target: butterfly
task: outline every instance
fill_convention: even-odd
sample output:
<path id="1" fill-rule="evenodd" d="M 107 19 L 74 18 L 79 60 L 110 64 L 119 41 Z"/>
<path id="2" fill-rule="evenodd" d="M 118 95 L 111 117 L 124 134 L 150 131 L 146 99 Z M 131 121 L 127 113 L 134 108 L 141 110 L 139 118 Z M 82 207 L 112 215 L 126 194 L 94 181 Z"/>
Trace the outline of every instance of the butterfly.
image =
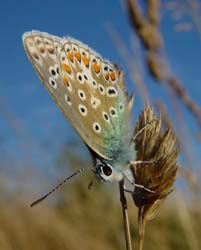
<path id="1" fill-rule="evenodd" d="M 38 31 L 31 31 L 23 34 L 23 44 L 28 57 L 43 84 L 60 109 L 80 136 L 88 148 L 92 156 L 93 162 L 93 171 L 96 177 L 102 182 L 117 181 L 119 182 L 125 178 L 128 178 L 128 171 L 131 163 L 136 157 L 131 124 L 131 111 L 133 104 L 134 95 L 128 98 L 127 92 L 124 80 L 124 71 L 107 60 L 103 59 L 98 53 L 79 41 L 69 37 L 62 38 Z"/>

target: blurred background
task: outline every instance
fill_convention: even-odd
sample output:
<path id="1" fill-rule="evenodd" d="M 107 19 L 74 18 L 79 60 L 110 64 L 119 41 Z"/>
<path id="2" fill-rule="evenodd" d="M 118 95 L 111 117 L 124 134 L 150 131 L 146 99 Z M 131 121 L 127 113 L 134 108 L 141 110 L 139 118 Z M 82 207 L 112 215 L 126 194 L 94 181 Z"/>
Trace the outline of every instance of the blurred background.
<path id="1" fill-rule="evenodd" d="M 59 36 L 71 36 L 87 44 L 103 56 L 123 67 L 129 94 L 134 90 L 135 96 L 133 115 L 133 126 L 147 100 L 151 103 L 157 113 L 161 112 L 164 123 L 172 122 L 175 133 L 181 146 L 179 161 L 180 166 L 174 191 L 160 208 L 158 216 L 147 226 L 144 249 L 185 249 L 194 250 L 201 249 L 200 233 L 201 221 L 201 185 L 200 181 L 201 175 L 201 54 L 201 1 L 195 0 L 160 1 L 156 0 L 137 1 L 133 0 L 103 1 L 61 0 L 55 1 L 13 1 L 9 0 L 0 3 L 0 53 L 1 57 L 0 82 L 0 186 L 1 193 L 0 206 L 0 250 L 50 249 L 85 249 L 124 249 L 123 224 L 117 184 L 102 185 L 96 182 L 90 192 L 87 187 L 92 177 L 92 173 L 88 172 L 76 177 L 41 204 L 33 208 L 28 207 L 31 202 L 46 192 L 73 171 L 81 167 L 91 164 L 90 156 L 84 144 L 71 127 L 43 87 L 32 67 L 23 49 L 21 37 L 24 32 L 34 30 L 44 31 Z M 128 203 L 133 245 L 137 250 L 137 210 L 130 198 Z"/>

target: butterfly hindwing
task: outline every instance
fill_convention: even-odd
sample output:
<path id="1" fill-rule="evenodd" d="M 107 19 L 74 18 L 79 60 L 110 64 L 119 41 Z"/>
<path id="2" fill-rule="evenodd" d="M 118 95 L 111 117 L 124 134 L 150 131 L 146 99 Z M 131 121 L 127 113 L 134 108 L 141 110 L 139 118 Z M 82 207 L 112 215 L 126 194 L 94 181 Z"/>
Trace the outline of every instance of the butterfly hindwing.
<path id="1" fill-rule="evenodd" d="M 109 62 L 102 59 L 102 57 L 87 46 L 78 41 L 71 38 L 61 38 L 37 31 L 27 33 L 23 36 L 24 46 L 30 60 L 41 80 L 57 104 L 84 141 L 89 147 L 102 157 L 110 159 L 118 149 L 123 141 L 128 129 L 124 119 L 128 119 L 128 102 L 124 82 L 121 71 L 115 66 Z"/>

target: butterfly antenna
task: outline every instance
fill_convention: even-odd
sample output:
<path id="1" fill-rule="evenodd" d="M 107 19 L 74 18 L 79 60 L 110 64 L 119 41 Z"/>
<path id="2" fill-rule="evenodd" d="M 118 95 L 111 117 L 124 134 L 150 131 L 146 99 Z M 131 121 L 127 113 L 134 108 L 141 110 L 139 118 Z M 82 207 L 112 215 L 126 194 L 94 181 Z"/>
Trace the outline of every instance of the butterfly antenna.
<path id="1" fill-rule="evenodd" d="M 58 189 L 69 180 L 80 173 L 84 171 L 87 168 L 82 168 L 80 169 L 69 176 L 61 182 L 55 187 L 50 191 L 49 192 L 38 199 L 31 203 L 30 207 L 32 207 L 38 204 L 44 200 Z"/>

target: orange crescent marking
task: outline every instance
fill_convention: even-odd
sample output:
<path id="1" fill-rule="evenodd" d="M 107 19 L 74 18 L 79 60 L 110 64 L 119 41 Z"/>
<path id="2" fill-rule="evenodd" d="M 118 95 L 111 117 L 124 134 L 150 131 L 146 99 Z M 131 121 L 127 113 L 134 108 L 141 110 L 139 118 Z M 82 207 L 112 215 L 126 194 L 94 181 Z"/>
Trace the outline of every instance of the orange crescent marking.
<path id="1" fill-rule="evenodd" d="M 89 65 L 89 58 L 88 58 L 85 56 L 83 56 L 82 59 L 86 67 L 90 66 Z"/>
<path id="2" fill-rule="evenodd" d="M 76 58 L 80 63 L 81 59 L 81 54 L 78 52 L 77 52 L 74 54 Z"/>
<path id="3" fill-rule="evenodd" d="M 109 80 L 109 73 L 105 74 L 105 79 L 108 80 Z"/>
<path id="4" fill-rule="evenodd" d="M 93 66 L 94 71 L 97 73 L 101 72 L 100 71 L 100 66 L 96 63 L 94 63 Z"/>
<path id="5" fill-rule="evenodd" d="M 63 81 L 66 86 L 68 82 L 68 77 L 67 79 L 66 75 L 63 76 Z"/>
<path id="6" fill-rule="evenodd" d="M 62 65 L 66 72 L 70 74 L 71 74 L 71 67 L 67 64 L 63 63 Z"/>
<path id="7" fill-rule="evenodd" d="M 110 77 L 113 82 L 116 78 L 115 72 L 114 71 L 110 73 Z"/>
<path id="8" fill-rule="evenodd" d="M 70 51 L 67 55 L 68 59 L 72 62 L 73 62 L 73 53 L 71 52 Z"/>

